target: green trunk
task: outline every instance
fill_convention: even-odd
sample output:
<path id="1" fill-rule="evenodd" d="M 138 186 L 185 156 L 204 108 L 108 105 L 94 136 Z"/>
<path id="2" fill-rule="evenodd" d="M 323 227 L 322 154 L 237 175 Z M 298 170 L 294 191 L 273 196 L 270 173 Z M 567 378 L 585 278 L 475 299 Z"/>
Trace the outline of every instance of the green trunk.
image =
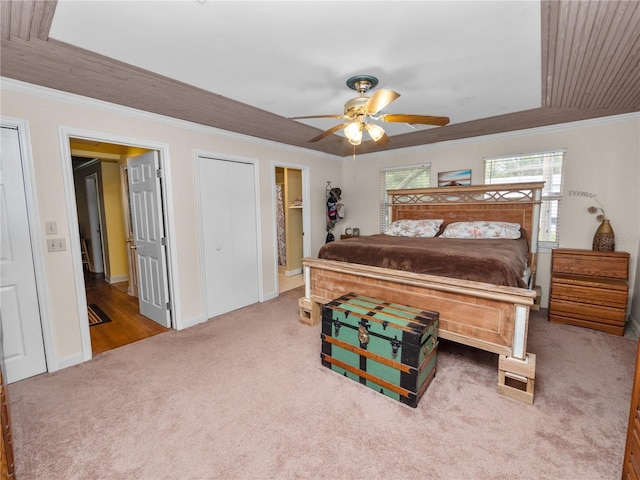
<path id="1" fill-rule="evenodd" d="M 395 399 L 415 407 L 417 402 L 435 373 L 437 340 L 438 314 L 354 294 L 350 294 L 333 301 L 323 307 L 322 338 L 322 363 L 333 370 Z"/>

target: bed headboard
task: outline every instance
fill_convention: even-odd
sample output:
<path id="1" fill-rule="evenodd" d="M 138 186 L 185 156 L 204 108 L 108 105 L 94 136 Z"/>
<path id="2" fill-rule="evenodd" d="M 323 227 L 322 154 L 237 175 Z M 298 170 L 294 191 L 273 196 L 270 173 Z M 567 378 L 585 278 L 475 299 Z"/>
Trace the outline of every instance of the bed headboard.
<path id="1" fill-rule="evenodd" d="M 521 183 L 443 187 L 414 189 L 388 190 L 390 214 L 390 220 L 444 218 L 443 228 L 451 222 L 479 220 L 519 223 L 526 234 L 530 244 L 530 267 L 535 273 L 537 260 L 537 244 L 543 182 Z"/>

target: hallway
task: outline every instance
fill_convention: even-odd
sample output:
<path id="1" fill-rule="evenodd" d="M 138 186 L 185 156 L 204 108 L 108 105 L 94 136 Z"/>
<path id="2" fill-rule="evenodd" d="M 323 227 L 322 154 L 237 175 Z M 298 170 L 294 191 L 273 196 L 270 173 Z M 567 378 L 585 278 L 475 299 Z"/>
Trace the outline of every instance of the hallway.
<path id="1" fill-rule="evenodd" d="M 92 350 L 94 355 L 159 334 L 166 332 L 170 330 L 139 314 L 137 298 L 131 296 L 126 293 L 126 288 L 123 290 L 105 281 L 103 274 L 85 273 L 85 283 L 87 299 L 87 305 L 95 304 L 108 315 L 111 321 L 90 327 Z"/>
<path id="2" fill-rule="evenodd" d="M 279 273 L 278 277 L 279 287 L 279 293 L 283 293 L 290 290 L 298 287 L 304 285 L 304 274 L 299 274 L 291 276 L 287 276 L 283 274 L 284 269 L 281 267 L 279 267 Z"/>

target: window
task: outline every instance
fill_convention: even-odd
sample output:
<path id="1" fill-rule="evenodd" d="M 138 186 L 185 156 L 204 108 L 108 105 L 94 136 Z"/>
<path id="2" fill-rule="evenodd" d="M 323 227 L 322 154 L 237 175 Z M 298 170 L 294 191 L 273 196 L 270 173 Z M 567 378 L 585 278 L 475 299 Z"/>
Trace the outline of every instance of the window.
<path id="1" fill-rule="evenodd" d="M 380 171 L 380 231 L 384 232 L 388 226 L 389 220 L 389 208 L 387 190 L 411 188 L 427 188 L 431 186 L 431 177 L 430 164 L 424 164 L 420 165 L 416 165 L 399 167 L 385 168 Z"/>
<path id="2" fill-rule="evenodd" d="M 540 250 L 547 250 L 558 246 L 558 227 L 561 197 L 562 193 L 562 171 L 565 150 L 554 151 L 484 159 L 485 184 L 494 184 L 544 181 L 545 183 L 542 193 L 542 199 L 539 234 L 538 238 Z"/>

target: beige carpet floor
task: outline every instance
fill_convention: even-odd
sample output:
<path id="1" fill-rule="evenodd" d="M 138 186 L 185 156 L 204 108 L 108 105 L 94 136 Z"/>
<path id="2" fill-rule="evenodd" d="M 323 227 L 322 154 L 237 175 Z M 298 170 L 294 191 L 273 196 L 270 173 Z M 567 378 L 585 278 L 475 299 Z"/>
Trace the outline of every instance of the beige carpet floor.
<path id="1" fill-rule="evenodd" d="M 18 479 L 248 479 L 271 478 L 352 479 L 620 479 L 636 349 L 636 341 L 576 327 L 549 324 L 543 312 L 532 315 L 528 349 L 537 355 L 536 397 L 532 407 L 497 395 L 497 355 L 443 341 L 439 347 L 437 375 L 415 410 L 328 370 L 320 365 L 320 329 L 299 324 L 297 302 L 303 291 L 295 289 L 267 302 L 242 309 L 181 332 L 173 331 L 99 355 L 91 361 L 51 374 L 44 374 L 8 386 Z"/>

